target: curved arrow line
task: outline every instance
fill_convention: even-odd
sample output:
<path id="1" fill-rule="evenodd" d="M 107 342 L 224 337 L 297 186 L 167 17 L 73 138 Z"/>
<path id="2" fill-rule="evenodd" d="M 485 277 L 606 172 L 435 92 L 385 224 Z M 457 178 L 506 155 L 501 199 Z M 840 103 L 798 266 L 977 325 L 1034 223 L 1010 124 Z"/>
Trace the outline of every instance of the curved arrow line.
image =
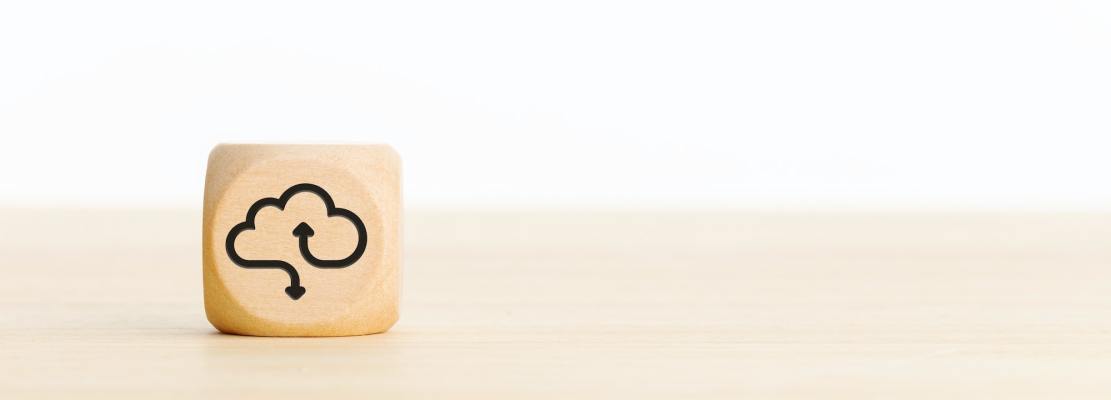
<path id="1" fill-rule="evenodd" d="M 295 300 L 299 299 L 306 290 L 300 286 L 299 274 L 291 264 L 280 260 L 248 260 L 239 256 L 234 246 L 235 240 L 242 231 L 255 229 L 255 217 L 262 208 L 273 207 L 283 210 L 289 200 L 295 195 L 302 192 L 311 192 L 320 197 L 324 203 L 329 217 L 337 215 L 342 216 L 352 221 L 359 233 L 359 245 L 351 258 L 336 261 L 345 262 L 352 258 L 356 261 L 365 249 L 366 243 L 366 232 L 361 220 L 351 211 L 336 207 L 330 195 L 321 187 L 307 183 L 300 183 L 289 188 L 278 198 L 264 198 L 257 201 L 248 209 L 244 222 L 237 224 L 230 230 L 226 239 L 225 246 L 229 257 L 235 264 L 245 268 L 274 268 L 283 270 L 290 276 L 291 286 L 286 288 L 286 293 Z M 337 268 L 332 260 L 317 260 L 313 256 L 313 260 L 322 262 L 328 266 L 313 265 L 324 268 Z M 306 254 L 307 246 L 302 246 L 302 255 Z M 301 242 L 306 242 L 303 236 Z M 341 267 L 350 265 L 353 261 Z"/>
<path id="2" fill-rule="evenodd" d="M 323 260 L 316 257 L 311 253 L 308 242 L 308 238 L 312 236 L 311 227 L 308 234 L 299 233 L 295 230 L 294 235 L 299 237 L 299 249 L 302 256 L 309 264 L 319 268 L 343 268 L 352 265 L 361 257 L 365 250 L 367 245 L 367 233 L 364 225 L 360 219 L 353 213 L 345 209 L 335 209 L 328 214 L 329 217 L 338 216 L 348 219 L 356 228 L 358 235 L 358 242 L 356 248 L 349 256 L 342 259 L 334 260 Z"/>
<path id="3" fill-rule="evenodd" d="M 253 220 L 237 224 L 229 233 L 225 244 L 227 252 L 232 261 L 241 267 L 246 268 L 275 268 L 283 270 L 289 275 L 291 283 L 286 289 L 286 293 L 295 300 L 299 299 L 305 292 L 304 288 L 300 286 L 299 274 L 291 264 L 280 260 L 247 260 L 238 255 L 234 247 L 235 239 L 239 233 L 245 230 L 254 230 Z"/>

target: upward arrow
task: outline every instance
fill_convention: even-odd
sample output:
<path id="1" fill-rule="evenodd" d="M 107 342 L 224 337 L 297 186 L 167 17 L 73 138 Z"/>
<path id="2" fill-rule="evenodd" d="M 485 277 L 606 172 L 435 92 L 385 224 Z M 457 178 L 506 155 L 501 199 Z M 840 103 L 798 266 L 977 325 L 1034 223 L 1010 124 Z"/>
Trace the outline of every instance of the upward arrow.
<path id="1" fill-rule="evenodd" d="M 292 231 L 293 235 L 297 237 L 310 237 L 314 235 L 314 231 L 306 222 L 302 222 Z"/>
<path id="2" fill-rule="evenodd" d="M 299 249 L 302 256 L 309 264 L 319 268 L 343 268 L 354 264 L 362 255 L 365 250 L 367 242 L 367 237 L 365 228 L 356 216 L 352 221 L 358 221 L 355 225 L 358 235 L 358 242 L 354 251 L 346 258 L 335 260 L 323 260 L 316 257 L 311 253 L 309 246 L 308 239 L 314 235 L 314 230 L 305 222 L 298 224 L 292 232 L 293 235 L 299 238 Z"/>

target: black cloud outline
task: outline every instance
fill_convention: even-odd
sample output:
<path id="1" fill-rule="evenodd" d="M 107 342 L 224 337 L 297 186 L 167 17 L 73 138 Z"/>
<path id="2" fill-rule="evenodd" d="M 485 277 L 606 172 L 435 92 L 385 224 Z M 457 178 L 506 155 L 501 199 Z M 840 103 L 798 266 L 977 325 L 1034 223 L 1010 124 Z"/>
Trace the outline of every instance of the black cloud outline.
<path id="1" fill-rule="evenodd" d="M 307 234 L 296 232 L 300 229 L 294 229 L 294 235 L 299 237 L 299 248 L 302 255 L 310 265 L 320 268 L 343 268 L 354 264 L 364 254 L 367 243 L 367 232 L 362 220 L 354 213 L 346 209 L 336 207 L 330 195 L 322 187 L 309 183 L 300 183 L 290 187 L 278 198 L 268 197 L 256 201 L 248 210 L 244 221 L 234 226 L 229 232 L 225 241 L 225 249 L 232 262 L 243 268 L 274 268 L 284 270 L 290 277 L 291 285 L 284 290 L 294 300 L 298 300 L 306 291 L 300 284 L 298 271 L 290 263 L 280 260 L 248 260 L 238 255 L 234 245 L 239 234 L 247 230 L 254 230 L 257 213 L 264 207 L 273 207 L 283 210 L 290 199 L 297 194 L 307 192 L 317 195 L 325 204 L 327 217 L 339 216 L 348 219 L 355 227 L 358 233 L 358 242 L 355 249 L 350 256 L 339 260 L 321 260 L 312 255 L 308 248 L 308 237 L 312 236 L 311 227 Z M 308 226 L 303 222 L 297 227 Z"/>

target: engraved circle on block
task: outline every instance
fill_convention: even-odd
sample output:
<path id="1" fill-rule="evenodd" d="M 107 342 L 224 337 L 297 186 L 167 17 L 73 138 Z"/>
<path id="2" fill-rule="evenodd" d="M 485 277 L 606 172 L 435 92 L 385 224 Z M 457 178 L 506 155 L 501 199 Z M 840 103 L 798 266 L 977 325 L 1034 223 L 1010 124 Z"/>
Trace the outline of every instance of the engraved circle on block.
<path id="1" fill-rule="evenodd" d="M 321 323 L 344 318 L 350 314 L 349 308 L 372 287 L 375 270 L 383 260 L 383 226 L 379 210 L 368 187 L 353 175 L 340 168 L 314 160 L 276 158 L 259 162 L 241 171 L 233 180 L 216 204 L 218 211 L 213 219 L 211 249 L 216 256 L 216 273 L 234 301 L 255 317 L 275 322 L 294 325 Z M 346 209 L 357 215 L 365 227 L 367 239 L 366 247 L 361 257 L 349 266 L 341 268 L 317 268 L 306 261 L 299 249 L 299 238 L 292 233 L 299 224 L 306 223 L 314 230 L 308 244 L 312 255 L 321 259 L 341 259 L 352 254 L 357 245 L 358 235 L 353 221 L 339 216 L 328 217 L 325 201 L 312 192 L 301 192 L 293 195 L 282 210 L 272 206 L 260 208 L 255 218 L 256 229 L 243 231 L 235 240 L 235 249 L 239 256 L 249 260 L 280 260 L 291 264 L 297 272 L 305 294 L 297 300 L 291 299 L 284 290 L 291 284 L 289 274 L 281 269 L 271 268 L 260 269 L 244 268 L 231 261 L 225 249 L 225 239 L 232 227 L 244 221 L 251 206 L 263 198 L 277 198 L 290 188 L 301 183 L 309 183 L 323 188 L 332 199 L 335 207 Z"/>

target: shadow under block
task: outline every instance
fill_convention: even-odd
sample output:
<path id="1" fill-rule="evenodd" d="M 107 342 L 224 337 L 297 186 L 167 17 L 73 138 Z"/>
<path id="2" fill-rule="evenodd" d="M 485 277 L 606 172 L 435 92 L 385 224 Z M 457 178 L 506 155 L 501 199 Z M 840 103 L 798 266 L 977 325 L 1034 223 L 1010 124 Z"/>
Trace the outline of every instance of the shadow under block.
<path id="1" fill-rule="evenodd" d="M 399 282 L 402 258 L 401 229 L 400 159 L 388 145 L 224 145 L 214 148 L 209 157 L 204 199 L 203 226 L 203 273 L 206 316 L 213 326 L 225 333 L 260 336 L 342 336 L 372 334 L 386 331 L 398 320 Z"/>

